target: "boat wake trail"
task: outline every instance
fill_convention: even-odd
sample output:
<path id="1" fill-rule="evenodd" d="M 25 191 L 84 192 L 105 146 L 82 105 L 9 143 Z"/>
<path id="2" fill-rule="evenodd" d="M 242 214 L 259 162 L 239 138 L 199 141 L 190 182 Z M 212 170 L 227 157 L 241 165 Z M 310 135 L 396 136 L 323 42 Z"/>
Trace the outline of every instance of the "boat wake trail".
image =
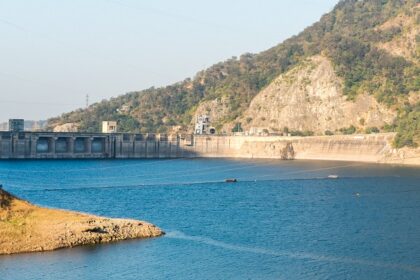
<path id="1" fill-rule="evenodd" d="M 193 241 L 194 242 L 201 243 L 225 249 L 235 251 L 251 253 L 289 258 L 303 260 L 313 260 L 323 262 L 328 262 L 350 264 L 365 266 L 370 266 L 388 269 L 401 270 L 418 274 L 420 274 L 420 267 L 396 263 L 392 263 L 347 257 L 326 255 L 304 252 L 276 251 L 262 248 L 231 244 L 215 240 L 207 237 L 187 235 L 179 231 L 166 232 L 166 237 L 169 238 Z"/>

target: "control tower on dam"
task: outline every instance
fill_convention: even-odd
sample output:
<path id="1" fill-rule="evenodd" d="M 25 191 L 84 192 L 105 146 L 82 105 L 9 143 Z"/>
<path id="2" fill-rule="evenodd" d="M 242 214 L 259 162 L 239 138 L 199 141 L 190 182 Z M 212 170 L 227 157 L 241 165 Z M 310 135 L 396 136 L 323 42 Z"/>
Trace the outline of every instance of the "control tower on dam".
<path id="1" fill-rule="evenodd" d="M 73 159 L 140 158 L 165 158 L 188 157 L 192 156 L 193 152 L 191 148 L 193 140 L 191 136 L 182 136 L 178 135 L 170 136 L 163 134 L 143 134 L 109 133 L 49 132 L 23 132 L 5 131 L 0 133 L 0 159 Z"/>

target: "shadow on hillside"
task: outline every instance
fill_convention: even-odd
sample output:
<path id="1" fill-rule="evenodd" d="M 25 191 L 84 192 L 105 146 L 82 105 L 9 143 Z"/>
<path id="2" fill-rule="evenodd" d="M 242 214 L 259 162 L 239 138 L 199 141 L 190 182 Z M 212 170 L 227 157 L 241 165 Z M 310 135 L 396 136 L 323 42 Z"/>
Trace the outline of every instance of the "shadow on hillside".
<path id="1" fill-rule="evenodd" d="M 6 191 L 4 189 L 0 188 L 0 208 L 3 209 L 9 208 L 11 204 L 11 202 L 15 197 Z"/>

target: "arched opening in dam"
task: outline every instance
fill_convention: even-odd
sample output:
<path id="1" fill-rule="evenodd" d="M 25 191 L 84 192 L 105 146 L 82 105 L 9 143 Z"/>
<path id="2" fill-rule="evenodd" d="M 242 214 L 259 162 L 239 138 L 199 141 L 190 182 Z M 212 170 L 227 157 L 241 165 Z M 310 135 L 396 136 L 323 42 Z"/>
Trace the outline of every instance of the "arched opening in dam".
<path id="1" fill-rule="evenodd" d="M 103 138 L 93 138 L 91 145 L 91 152 L 94 153 L 103 153 L 105 149 L 105 139 Z"/>
<path id="2" fill-rule="evenodd" d="M 69 151 L 69 140 L 71 140 L 67 137 L 59 137 L 55 142 L 55 152 L 58 153 L 68 153 Z"/>
<path id="3" fill-rule="evenodd" d="M 39 137 L 37 141 L 36 148 L 36 152 L 39 153 L 50 153 L 51 151 L 51 144 L 52 140 L 51 137 Z"/>
<path id="4" fill-rule="evenodd" d="M 74 141 L 74 152 L 77 153 L 85 153 L 87 150 L 87 138 L 85 137 L 77 137 Z"/>

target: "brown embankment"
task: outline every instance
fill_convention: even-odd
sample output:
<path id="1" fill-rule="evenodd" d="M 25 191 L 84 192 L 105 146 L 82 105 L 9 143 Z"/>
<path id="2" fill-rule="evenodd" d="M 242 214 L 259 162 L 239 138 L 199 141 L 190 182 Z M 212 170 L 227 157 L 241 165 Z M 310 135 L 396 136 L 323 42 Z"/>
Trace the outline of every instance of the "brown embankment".
<path id="1" fill-rule="evenodd" d="M 115 241 L 138 238 L 143 238 L 156 237 L 164 234 L 162 230 L 153 225 L 142 221 L 122 219 L 112 219 L 74 212 L 39 207 L 17 198 L 0 188 L 0 254 L 9 254 L 27 252 L 45 251 L 90 244 L 106 243 Z"/>
<path id="2" fill-rule="evenodd" d="M 345 135 L 301 137 L 265 136 L 195 136 L 192 149 L 195 156 L 202 157 L 223 157 L 246 158 L 268 158 L 291 159 L 324 160 L 350 161 L 416 165 L 420 165 L 420 149 L 409 148 L 399 149 L 393 148 L 392 143 L 395 134 L 391 133 L 383 133 L 379 134 L 359 135 Z"/>

